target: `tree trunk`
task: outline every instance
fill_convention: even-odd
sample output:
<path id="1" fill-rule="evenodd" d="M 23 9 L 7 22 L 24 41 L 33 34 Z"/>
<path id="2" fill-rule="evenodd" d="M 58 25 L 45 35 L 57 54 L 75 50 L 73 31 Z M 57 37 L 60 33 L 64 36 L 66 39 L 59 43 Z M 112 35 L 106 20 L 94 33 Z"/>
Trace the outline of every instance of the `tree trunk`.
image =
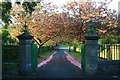
<path id="1" fill-rule="evenodd" d="M 40 58 L 40 52 L 41 46 L 39 44 L 38 53 L 38 58 Z"/>
<path id="2" fill-rule="evenodd" d="M 76 52 L 76 46 L 74 46 L 74 52 Z"/>
<path id="3" fill-rule="evenodd" d="M 72 46 L 69 46 L 69 52 L 71 52 L 71 51 L 70 47 Z"/>

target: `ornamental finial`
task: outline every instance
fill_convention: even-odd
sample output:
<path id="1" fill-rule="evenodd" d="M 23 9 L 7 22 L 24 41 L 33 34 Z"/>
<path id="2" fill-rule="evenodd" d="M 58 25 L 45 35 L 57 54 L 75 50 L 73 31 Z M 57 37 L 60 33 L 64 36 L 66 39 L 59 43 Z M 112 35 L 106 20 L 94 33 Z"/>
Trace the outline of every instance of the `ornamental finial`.
<path id="1" fill-rule="evenodd" d="M 25 32 L 27 32 L 27 28 L 26 21 L 24 23 L 24 27 L 23 32 L 27 33 Z"/>
<path id="2" fill-rule="evenodd" d="M 93 21 L 94 20 L 90 20 L 88 23 L 89 32 L 91 33 L 95 33 L 96 31 L 95 25 Z"/>

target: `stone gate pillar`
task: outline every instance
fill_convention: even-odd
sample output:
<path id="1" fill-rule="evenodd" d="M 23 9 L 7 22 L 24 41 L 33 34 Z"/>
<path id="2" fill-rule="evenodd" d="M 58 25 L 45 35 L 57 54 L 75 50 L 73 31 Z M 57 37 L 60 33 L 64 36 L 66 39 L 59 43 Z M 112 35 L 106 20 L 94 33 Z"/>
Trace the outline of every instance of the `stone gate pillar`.
<path id="1" fill-rule="evenodd" d="M 93 24 L 89 25 L 92 26 L 89 28 L 91 28 L 89 33 L 87 35 L 86 33 L 85 40 L 85 74 L 89 76 L 95 75 L 96 71 L 97 73 L 98 67 L 98 38 L 99 38 L 97 34 L 94 32 L 93 28 Z"/>
<path id="2" fill-rule="evenodd" d="M 19 67 L 20 75 L 31 75 L 32 71 L 31 64 L 31 58 L 32 50 L 31 52 L 32 48 L 32 38 L 33 38 L 27 31 L 26 27 L 27 27 L 25 22 L 24 29 L 24 33 L 18 36 L 19 42 L 19 47 L 20 61 Z"/>

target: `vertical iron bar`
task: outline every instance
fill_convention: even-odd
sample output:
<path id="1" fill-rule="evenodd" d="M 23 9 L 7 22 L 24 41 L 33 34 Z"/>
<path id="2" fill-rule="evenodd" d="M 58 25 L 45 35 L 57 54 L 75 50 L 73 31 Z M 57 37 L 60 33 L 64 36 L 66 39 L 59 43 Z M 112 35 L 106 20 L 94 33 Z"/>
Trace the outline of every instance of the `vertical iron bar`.
<path id="1" fill-rule="evenodd" d="M 105 43 L 104 45 L 104 61 L 105 59 Z"/>
<path id="2" fill-rule="evenodd" d="M 114 61 L 115 59 L 115 44 L 114 46 Z"/>
<path id="3" fill-rule="evenodd" d="M 117 60 L 117 44 L 115 44 L 115 51 L 116 49 L 115 54 L 115 60 Z"/>
<path id="4" fill-rule="evenodd" d="M 120 44 L 118 44 L 118 49 L 119 59 L 120 61 Z"/>
<path id="5" fill-rule="evenodd" d="M 117 60 L 117 44 L 115 44 L 116 46 L 116 59 L 114 60 Z"/>
<path id="6" fill-rule="evenodd" d="M 118 48 L 119 56 L 119 61 L 120 59 L 120 44 L 118 44 Z"/>
<path id="7" fill-rule="evenodd" d="M 101 45 L 99 43 L 99 51 L 98 56 L 98 60 L 100 60 L 100 55 L 101 49 Z"/>

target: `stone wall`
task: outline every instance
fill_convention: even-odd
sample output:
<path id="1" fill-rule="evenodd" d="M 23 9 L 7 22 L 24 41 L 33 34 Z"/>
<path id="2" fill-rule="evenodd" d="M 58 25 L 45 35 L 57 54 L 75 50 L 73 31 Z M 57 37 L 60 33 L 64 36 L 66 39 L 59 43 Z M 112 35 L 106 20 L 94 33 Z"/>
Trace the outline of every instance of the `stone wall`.
<path id="1" fill-rule="evenodd" d="M 101 74 L 102 77 L 102 75 L 107 76 L 120 76 L 120 60 L 114 60 L 110 61 L 99 61 L 98 64 L 98 74 Z"/>

